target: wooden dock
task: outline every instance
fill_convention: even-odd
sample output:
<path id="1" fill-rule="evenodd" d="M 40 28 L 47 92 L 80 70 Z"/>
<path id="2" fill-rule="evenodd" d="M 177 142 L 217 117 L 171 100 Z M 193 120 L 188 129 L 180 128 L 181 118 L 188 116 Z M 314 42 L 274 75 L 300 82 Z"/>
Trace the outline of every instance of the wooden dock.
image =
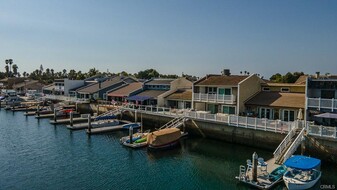
<path id="1" fill-rule="evenodd" d="M 50 124 L 55 124 L 53 125 L 62 124 L 70 124 L 70 118 L 65 118 L 67 119 L 57 119 L 55 122 L 54 120 L 50 120 Z M 87 122 L 88 120 L 88 118 L 76 117 L 78 118 L 73 118 L 73 123 Z M 92 122 L 95 118 L 93 115 L 91 118 Z"/>
<path id="2" fill-rule="evenodd" d="M 74 126 L 67 125 L 67 128 L 71 130 L 78 130 L 87 129 L 88 127 L 88 123 L 80 123 L 76 124 L 72 125 Z M 132 123 L 132 122 L 124 120 L 119 120 L 121 126 L 123 124 L 128 124 Z M 111 123 L 111 126 L 107 126 L 108 127 L 112 127 L 113 125 L 113 123 Z M 90 124 L 95 125 L 95 122 L 97 121 L 95 121 L 94 122 Z M 107 127 L 105 126 L 103 127 L 96 127 L 98 128 L 102 128 Z M 93 128 L 95 128 L 94 126 Z"/>

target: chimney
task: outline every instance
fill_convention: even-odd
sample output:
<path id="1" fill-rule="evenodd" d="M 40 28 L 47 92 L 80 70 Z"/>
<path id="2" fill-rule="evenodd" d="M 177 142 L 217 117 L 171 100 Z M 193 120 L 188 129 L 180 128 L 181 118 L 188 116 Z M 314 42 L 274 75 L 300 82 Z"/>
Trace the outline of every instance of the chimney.
<path id="1" fill-rule="evenodd" d="M 230 74 L 231 74 L 229 69 L 225 69 L 222 71 L 222 75 L 225 76 L 230 76 Z"/>
<path id="2" fill-rule="evenodd" d="M 320 72 L 316 72 L 315 78 L 316 76 L 317 80 L 320 76 Z"/>

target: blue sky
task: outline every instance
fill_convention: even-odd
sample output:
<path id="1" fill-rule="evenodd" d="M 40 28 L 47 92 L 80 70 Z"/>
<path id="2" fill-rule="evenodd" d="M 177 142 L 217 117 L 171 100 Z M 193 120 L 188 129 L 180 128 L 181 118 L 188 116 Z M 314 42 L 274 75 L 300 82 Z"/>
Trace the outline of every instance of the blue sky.
<path id="1" fill-rule="evenodd" d="M 21 0 L 0 0 L 0 60 L 3 64 L 0 68 L 4 72 L 5 59 L 12 58 L 19 67 L 19 72 L 36 70 L 41 65 L 57 70 L 70 69 L 81 70 L 85 72 L 94 67 L 102 71 L 120 72 L 125 71 L 132 73 L 149 68 L 153 68 L 164 74 L 178 74 L 185 73 L 200 76 L 210 73 L 218 73 L 225 68 L 229 68 L 234 75 L 246 70 L 252 73 L 259 73 L 267 78 L 278 72 L 284 74 L 289 71 L 301 71 L 312 74 L 317 71 L 333 73 L 337 74 L 337 1 L 327 0 L 321 1 L 301 0 L 293 1 L 255 0 L 235 0 L 231 1 L 221 0 L 122 0 L 118 1 L 108 0 Z"/>

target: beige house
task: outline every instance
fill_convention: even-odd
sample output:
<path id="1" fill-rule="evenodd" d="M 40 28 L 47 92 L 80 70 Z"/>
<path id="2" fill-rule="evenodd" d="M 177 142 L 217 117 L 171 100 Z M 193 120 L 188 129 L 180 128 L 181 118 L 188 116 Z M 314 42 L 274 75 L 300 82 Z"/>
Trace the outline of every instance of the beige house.
<path id="1" fill-rule="evenodd" d="M 228 70 L 224 70 L 223 75 L 208 75 L 197 81 L 193 84 L 192 103 L 192 108 L 199 111 L 207 111 L 211 113 L 215 113 L 238 114 L 236 115 L 242 114 L 245 110 L 245 101 L 246 101 L 261 90 L 261 84 L 264 81 L 255 74 L 249 75 L 231 75 Z"/>
<path id="2" fill-rule="evenodd" d="M 261 86 L 261 91 L 249 100 L 245 102 L 246 108 L 246 115 L 253 116 L 261 118 L 274 119 L 274 120 L 279 119 L 283 121 L 293 121 L 297 119 L 304 119 L 305 97 L 305 84 L 299 83 L 262 83 Z"/>

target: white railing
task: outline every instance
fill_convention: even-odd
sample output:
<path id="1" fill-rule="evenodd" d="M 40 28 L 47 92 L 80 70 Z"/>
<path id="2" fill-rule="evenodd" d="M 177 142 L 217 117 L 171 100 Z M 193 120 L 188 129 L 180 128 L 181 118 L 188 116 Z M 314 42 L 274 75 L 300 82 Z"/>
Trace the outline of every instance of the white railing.
<path id="1" fill-rule="evenodd" d="M 287 135 L 279 145 L 276 149 L 273 154 L 276 162 L 277 161 L 278 161 L 282 153 L 287 147 L 289 143 L 290 143 L 292 139 L 296 134 L 296 130 L 297 128 L 295 124 L 295 127 L 292 128 Z"/>
<path id="2" fill-rule="evenodd" d="M 337 127 L 331 127 L 319 125 L 315 125 L 308 122 L 307 126 L 308 130 L 308 134 L 315 136 L 325 137 L 332 138 L 337 138 Z"/>
<path id="3" fill-rule="evenodd" d="M 55 100 L 63 101 L 78 102 L 85 103 L 90 102 L 89 99 L 80 98 L 67 96 L 59 95 L 46 95 L 42 98 L 44 99 Z"/>
<path id="4" fill-rule="evenodd" d="M 279 133 L 287 133 L 293 126 L 295 122 L 283 122 L 279 120 L 270 120 L 263 118 L 257 118 L 238 116 L 234 115 L 222 114 L 212 114 L 205 112 L 201 112 L 185 110 L 180 110 L 168 108 L 141 105 L 137 106 L 133 104 L 127 104 L 122 107 L 122 109 L 136 110 L 140 112 L 144 112 L 156 115 L 167 115 L 177 117 L 184 117 L 201 120 L 211 121 L 219 123 L 224 123 L 230 126 L 253 129 L 257 130 L 261 130 Z"/>
<path id="5" fill-rule="evenodd" d="M 284 154 L 283 159 L 283 160 L 287 160 L 297 149 L 303 139 L 304 134 L 306 130 L 306 128 L 303 128 L 292 144 L 290 146 L 286 153 Z"/>
<path id="6" fill-rule="evenodd" d="M 319 110 L 323 108 L 324 109 L 331 109 L 333 111 L 337 109 L 337 99 L 330 99 L 314 98 L 307 98 L 307 103 L 308 107 L 313 108 L 318 108 Z"/>
<path id="7" fill-rule="evenodd" d="M 193 95 L 194 101 L 209 102 L 219 103 L 234 104 L 236 101 L 236 96 L 232 95 L 214 94 L 197 93 L 193 93 Z"/>

